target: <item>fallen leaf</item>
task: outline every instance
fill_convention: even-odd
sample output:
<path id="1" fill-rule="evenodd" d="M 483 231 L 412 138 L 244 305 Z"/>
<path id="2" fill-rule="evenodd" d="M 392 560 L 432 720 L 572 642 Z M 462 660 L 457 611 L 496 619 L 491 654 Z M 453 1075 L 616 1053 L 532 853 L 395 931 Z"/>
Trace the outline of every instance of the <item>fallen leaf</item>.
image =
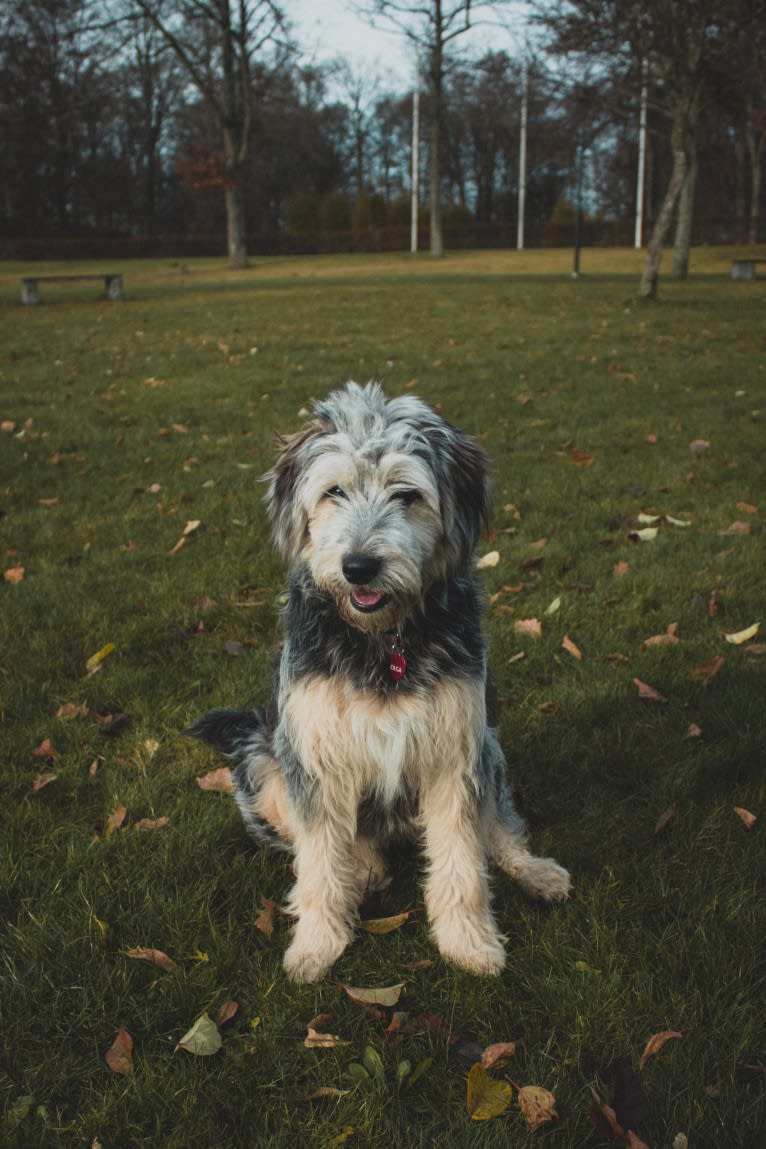
<path id="1" fill-rule="evenodd" d="M 682 520 L 670 515 L 665 515 L 665 521 L 669 524 L 679 528 L 688 528 L 692 526 L 691 520 Z"/>
<path id="2" fill-rule="evenodd" d="M 164 951 L 154 948 L 137 947 L 126 951 L 126 956 L 132 959 L 145 961 L 155 966 L 165 972 L 173 972 L 179 967 Z"/>
<path id="3" fill-rule="evenodd" d="M 654 541 L 657 537 L 660 529 L 656 527 L 646 527 L 641 529 L 629 532 L 629 539 L 636 540 L 642 542 L 649 542 Z"/>
<path id="4" fill-rule="evenodd" d="M 494 1079 L 480 1063 L 476 1062 L 471 1068 L 468 1075 L 466 1101 L 469 1114 L 472 1120 L 485 1121 L 502 1114 L 507 1110 L 511 1102 L 513 1094 L 513 1087 L 507 1081 Z"/>
<path id="5" fill-rule="evenodd" d="M 219 1027 L 223 1025 L 234 1017 L 237 1013 L 239 1009 L 239 1003 L 228 998 L 221 1006 L 216 1013 L 214 1020 L 214 1024 Z"/>
<path id="6" fill-rule="evenodd" d="M 201 520 L 191 520 L 186 523 L 181 536 L 188 537 L 192 533 L 198 529 L 201 524 Z"/>
<path id="7" fill-rule="evenodd" d="M 593 1086 L 589 1086 L 595 1104 L 589 1108 L 588 1115 L 598 1132 L 603 1138 L 624 1149 L 648 1149 L 646 1143 L 642 1140 L 631 1130 L 626 1132 L 618 1120 L 615 1110 L 603 1100 Z"/>
<path id="8" fill-rule="evenodd" d="M 692 738 L 697 738 L 702 736 L 702 729 L 698 724 L 694 723 L 690 723 L 688 727 L 686 737 L 691 739 Z"/>
<path id="9" fill-rule="evenodd" d="M 494 567 L 498 565 L 500 561 L 500 555 L 498 551 L 491 551 L 486 554 L 477 560 L 475 565 L 477 570 L 482 570 Z"/>
<path id="10" fill-rule="evenodd" d="M 4 569 L 3 576 L 5 581 L 12 585 L 16 585 L 23 581 L 25 574 L 25 567 L 21 566 L 15 567 Z"/>
<path id="11" fill-rule="evenodd" d="M 679 642 L 680 640 L 677 635 L 678 625 L 677 621 L 669 624 L 667 631 L 663 634 L 653 636 L 643 641 L 642 645 L 646 647 L 661 645 L 671 645 Z"/>
<path id="12" fill-rule="evenodd" d="M 633 678 L 633 682 L 637 689 L 639 698 L 645 700 L 665 703 L 669 700 L 649 685 L 637 678 Z"/>
<path id="13" fill-rule="evenodd" d="M 565 635 L 562 642 L 562 648 L 577 660 L 582 660 L 582 654 L 580 650 L 572 640 L 566 635 Z"/>
<path id="14" fill-rule="evenodd" d="M 32 752 L 34 757 L 43 759 L 51 765 L 55 765 L 58 761 L 58 757 L 51 741 L 49 738 L 44 738 Z"/>
<path id="15" fill-rule="evenodd" d="M 319 1087 L 309 1094 L 301 1098 L 302 1101 L 307 1102 L 330 1100 L 337 1100 L 349 1094 L 351 1090 L 343 1090 L 333 1087 Z"/>
<path id="16" fill-rule="evenodd" d="M 58 775 L 51 773 L 46 773 L 36 776 L 32 783 L 32 791 L 36 793 L 43 789 L 44 787 L 57 780 Z"/>
<path id="17" fill-rule="evenodd" d="M 721 669 L 725 662 L 725 657 L 722 655 L 717 655 L 714 659 L 700 667 L 696 668 L 690 672 L 692 678 L 701 681 L 706 685 Z"/>
<path id="18" fill-rule="evenodd" d="M 56 718 L 62 721 L 67 721 L 79 717 L 87 717 L 89 712 L 87 704 L 84 703 L 80 704 L 69 702 L 61 704 L 56 713 Z"/>
<path id="19" fill-rule="evenodd" d="M 664 811 L 658 819 L 653 832 L 654 837 L 658 836 L 678 820 L 679 810 L 677 804 L 674 804 Z"/>
<path id="20" fill-rule="evenodd" d="M 222 1047 L 222 1038 L 218 1029 L 214 1022 L 207 1014 L 203 1014 L 196 1021 L 189 1031 L 179 1040 L 177 1048 L 182 1048 L 187 1052 L 196 1056 L 209 1056 L 215 1054 Z"/>
<path id="21" fill-rule="evenodd" d="M 747 647 L 746 648 L 745 653 L 755 656 L 761 656 L 766 654 L 766 643 L 754 643 Z"/>
<path id="22" fill-rule="evenodd" d="M 114 1072 L 121 1075 L 128 1075 L 132 1073 L 133 1069 L 132 1053 L 133 1043 L 131 1035 L 122 1028 L 117 1031 L 114 1041 L 105 1054 L 104 1059 L 109 1068 Z"/>
<path id="23" fill-rule="evenodd" d="M 273 900 L 266 898 L 261 898 L 262 910 L 254 922 L 254 926 L 269 938 L 273 936 L 276 915 L 278 908 L 278 904 Z"/>
<path id="24" fill-rule="evenodd" d="M 746 809 L 741 807 L 736 806 L 732 808 L 734 811 L 748 829 L 751 829 L 758 817 Z"/>
<path id="25" fill-rule="evenodd" d="M 689 449 L 694 453 L 699 454 L 707 452 L 711 446 L 710 441 L 702 439 L 694 439 L 689 445 Z"/>
<path id="26" fill-rule="evenodd" d="M 114 643 L 108 642 L 101 648 L 87 659 L 86 664 L 86 670 L 90 675 L 97 670 L 103 662 L 116 648 Z"/>
<path id="27" fill-rule="evenodd" d="M 317 1032 L 310 1024 L 307 1028 L 307 1035 L 304 1041 L 304 1047 L 310 1049 L 319 1049 L 336 1048 L 350 1044 L 347 1040 L 341 1039 L 339 1036 L 326 1033 Z"/>
<path id="28" fill-rule="evenodd" d="M 135 822 L 134 829 L 139 830 L 154 830 L 159 829 L 168 824 L 170 820 L 168 816 L 162 816 L 156 819 L 146 818 L 142 818 Z"/>
<path id="29" fill-rule="evenodd" d="M 528 1127 L 532 1130 L 557 1118 L 558 1114 L 555 1107 L 556 1100 L 554 1095 L 541 1087 L 533 1086 L 524 1086 L 518 1090 L 518 1101 Z"/>
<path id="30" fill-rule="evenodd" d="M 569 455 L 572 462 L 578 466 L 589 466 L 594 462 L 594 458 L 581 448 L 575 446 L 569 449 Z"/>
<path id="31" fill-rule="evenodd" d="M 95 720 L 99 727 L 101 733 L 110 737 L 114 736 L 130 724 L 131 719 L 128 713 L 118 710 L 105 710 L 95 714 Z"/>
<path id="32" fill-rule="evenodd" d="M 745 513 L 756 515 L 760 514 L 758 506 L 742 501 L 737 503 L 737 509 Z"/>
<path id="33" fill-rule="evenodd" d="M 108 837 L 122 826 L 126 817 L 127 811 L 125 806 L 120 805 L 108 816 L 105 827 L 105 836 Z"/>
<path id="34" fill-rule="evenodd" d="M 194 779 L 197 785 L 204 791 L 210 791 L 233 792 L 235 787 L 231 770 L 226 767 L 220 767 Z"/>
<path id="35" fill-rule="evenodd" d="M 481 1057 L 481 1064 L 484 1069 L 488 1070 L 494 1067 L 499 1068 L 503 1066 L 510 1057 L 514 1055 L 516 1048 L 516 1042 L 503 1042 L 491 1044 L 483 1050 Z"/>
<path id="36" fill-rule="evenodd" d="M 637 521 L 643 525 L 653 525 L 662 521 L 662 515 L 653 515 L 640 512 L 637 517 Z"/>
<path id="37" fill-rule="evenodd" d="M 518 633 L 525 634 L 535 638 L 541 637 L 542 633 L 542 626 L 539 620 L 535 618 L 525 619 L 516 620 L 514 624 L 514 630 Z"/>
<path id="38" fill-rule="evenodd" d="M 556 597 L 549 605 L 544 612 L 544 616 L 550 616 L 556 614 L 560 610 L 562 601 L 560 597 Z"/>
<path id="39" fill-rule="evenodd" d="M 615 564 L 612 571 L 614 577 L 624 577 L 627 573 L 629 569 L 629 564 L 625 561 L 620 561 Z"/>
<path id="40" fill-rule="evenodd" d="M 398 914 L 382 918 L 362 920 L 359 924 L 362 929 L 371 934 L 376 935 L 384 935 L 399 929 L 409 918 L 414 911 L 405 911 Z"/>
<path id="41" fill-rule="evenodd" d="M 743 644 L 758 634 L 760 627 L 760 622 L 757 622 L 749 627 L 740 631 L 732 633 L 728 633 L 724 635 L 726 641 L 731 644 L 735 645 L 739 645 Z"/>
<path id="42" fill-rule="evenodd" d="M 733 522 L 725 531 L 718 532 L 720 536 L 745 536 L 750 534 L 751 530 L 750 523 L 738 520 Z"/>
<path id="43" fill-rule="evenodd" d="M 389 1008 L 397 1004 L 406 983 L 399 983 L 390 987 L 370 988 L 353 987 L 343 984 L 341 987 L 354 1002 L 364 1005 L 377 1005 Z"/>
<path id="44" fill-rule="evenodd" d="M 639 1063 L 639 1071 L 643 1070 L 648 1060 L 659 1052 L 669 1040 L 682 1038 L 683 1034 L 681 1032 L 668 1030 L 659 1032 L 655 1034 L 648 1040 Z"/>

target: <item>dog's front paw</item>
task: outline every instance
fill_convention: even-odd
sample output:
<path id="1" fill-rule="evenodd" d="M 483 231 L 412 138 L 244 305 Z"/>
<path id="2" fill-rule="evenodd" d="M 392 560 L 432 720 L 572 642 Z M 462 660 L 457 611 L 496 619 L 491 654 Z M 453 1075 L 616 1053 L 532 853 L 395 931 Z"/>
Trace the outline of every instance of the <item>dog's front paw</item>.
<path id="1" fill-rule="evenodd" d="M 285 953 L 283 963 L 285 971 L 293 981 L 306 983 L 315 982 L 322 978 L 341 955 L 349 941 L 347 932 L 334 932 L 325 923 L 321 924 L 299 921 L 293 940 Z"/>
<path id="2" fill-rule="evenodd" d="M 445 959 L 476 975 L 488 975 L 495 976 L 501 973 L 505 964 L 505 951 L 502 938 L 489 923 L 474 922 L 456 917 L 434 923 L 432 932 L 440 952 Z"/>
<path id="3" fill-rule="evenodd" d="M 571 888 L 571 880 L 568 871 L 552 859 L 531 856 L 525 859 L 515 876 L 522 889 L 530 896 L 550 902 L 565 900 L 569 895 Z"/>

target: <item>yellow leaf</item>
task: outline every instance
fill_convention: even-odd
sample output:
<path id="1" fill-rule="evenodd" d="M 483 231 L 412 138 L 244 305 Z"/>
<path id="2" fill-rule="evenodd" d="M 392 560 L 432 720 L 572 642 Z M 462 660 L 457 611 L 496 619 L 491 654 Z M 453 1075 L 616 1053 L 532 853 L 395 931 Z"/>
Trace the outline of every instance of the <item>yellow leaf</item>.
<path id="1" fill-rule="evenodd" d="M 569 637 L 568 635 L 565 635 L 562 644 L 562 648 L 575 658 L 575 659 L 580 660 L 582 659 L 582 653 L 573 641 Z"/>
<path id="2" fill-rule="evenodd" d="M 486 554 L 476 561 L 476 570 L 482 570 L 497 566 L 500 561 L 500 555 L 498 551 L 491 551 Z"/>
<path id="3" fill-rule="evenodd" d="M 658 1053 L 669 1040 L 682 1038 L 683 1034 L 677 1031 L 662 1031 L 653 1035 L 647 1043 L 641 1058 L 638 1069 L 642 1071 L 648 1059 Z"/>
<path id="4" fill-rule="evenodd" d="M 557 1118 L 558 1114 L 555 1107 L 556 1100 L 554 1095 L 541 1087 L 533 1086 L 526 1086 L 519 1089 L 518 1101 L 527 1124 L 530 1129 L 534 1129 Z"/>
<path id="5" fill-rule="evenodd" d="M 505 1112 L 510 1104 L 513 1092 L 512 1086 L 506 1081 L 493 1078 L 477 1061 L 472 1066 L 468 1075 L 466 1103 L 471 1119 L 478 1121 L 488 1120 Z"/>
<path id="6" fill-rule="evenodd" d="M 408 919 L 411 915 L 412 911 L 407 911 L 387 917 L 374 919 L 369 919 L 363 920 L 359 923 L 361 928 L 367 932 L 374 935 L 384 935 L 399 929 Z"/>
<path id="7" fill-rule="evenodd" d="M 86 671 L 91 672 L 95 671 L 103 662 L 115 649 L 115 644 L 109 641 L 101 648 L 87 659 L 86 666 Z"/>
<path id="8" fill-rule="evenodd" d="M 367 988 L 352 987 L 345 984 L 341 986 L 352 1000 L 363 1005 L 377 1005 L 385 1007 L 390 1007 L 397 1004 L 406 983 L 400 983 L 389 987 Z"/>
<path id="9" fill-rule="evenodd" d="M 630 532 L 630 537 L 641 542 L 647 542 L 654 541 L 658 534 L 659 529 L 656 527 L 646 527 L 642 529 Z"/>
<path id="10" fill-rule="evenodd" d="M 738 632 L 725 634 L 725 638 L 728 643 L 736 645 L 741 645 L 758 634 L 760 627 L 760 622 L 757 622 L 751 626 Z"/>
<path id="11" fill-rule="evenodd" d="M 202 1014 L 191 1028 L 178 1042 L 178 1047 L 196 1056 L 209 1056 L 215 1054 L 222 1047 L 222 1040 L 219 1030 L 208 1014 Z"/>

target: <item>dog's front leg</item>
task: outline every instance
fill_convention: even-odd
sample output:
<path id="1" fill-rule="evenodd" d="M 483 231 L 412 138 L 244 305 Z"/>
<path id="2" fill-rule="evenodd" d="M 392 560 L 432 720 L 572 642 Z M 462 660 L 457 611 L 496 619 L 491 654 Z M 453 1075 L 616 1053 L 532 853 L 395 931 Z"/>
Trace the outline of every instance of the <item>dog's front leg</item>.
<path id="1" fill-rule="evenodd" d="M 434 777 L 421 793 L 421 817 L 428 870 L 425 891 L 426 906 L 433 936 L 443 956 L 469 971 L 479 974 L 498 974 L 504 966 L 505 958 L 503 942 L 490 909 L 484 827 L 474 794 L 469 793 L 469 783 L 464 776 L 447 773 Z"/>
<path id="2" fill-rule="evenodd" d="M 298 918 L 293 939 L 285 954 L 284 968 L 295 981 L 310 982 L 320 979 L 340 956 L 351 939 L 360 895 L 356 863 L 352 856 L 353 839 L 344 832 L 331 812 L 322 807 L 307 823 L 301 824 L 295 838 L 295 859 L 296 883 L 290 896 L 287 910 Z"/>

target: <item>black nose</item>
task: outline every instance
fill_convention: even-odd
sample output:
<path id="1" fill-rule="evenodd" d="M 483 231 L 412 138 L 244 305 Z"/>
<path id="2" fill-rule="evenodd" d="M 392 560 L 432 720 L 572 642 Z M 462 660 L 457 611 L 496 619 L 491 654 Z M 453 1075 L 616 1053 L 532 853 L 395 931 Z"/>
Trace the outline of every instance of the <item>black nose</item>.
<path id="1" fill-rule="evenodd" d="M 372 581 L 380 570 L 381 562 L 377 557 L 363 552 L 352 552 L 343 560 L 342 569 L 344 576 L 348 582 L 354 585 L 365 585 Z"/>

